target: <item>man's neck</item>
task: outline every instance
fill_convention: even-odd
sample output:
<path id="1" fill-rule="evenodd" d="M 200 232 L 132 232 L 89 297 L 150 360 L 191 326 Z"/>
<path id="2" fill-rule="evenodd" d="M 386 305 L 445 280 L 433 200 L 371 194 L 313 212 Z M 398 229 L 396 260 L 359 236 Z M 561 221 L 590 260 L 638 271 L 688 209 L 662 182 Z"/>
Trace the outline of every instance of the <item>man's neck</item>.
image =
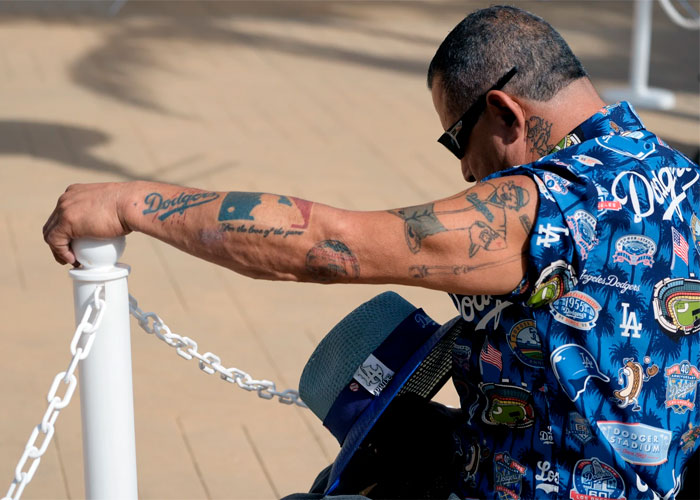
<path id="1" fill-rule="evenodd" d="M 550 153 L 556 144 L 576 127 L 600 110 L 605 104 L 598 95 L 589 78 L 582 78 L 575 81 L 560 91 L 549 101 L 532 103 L 526 122 L 528 151 L 532 162 Z"/>

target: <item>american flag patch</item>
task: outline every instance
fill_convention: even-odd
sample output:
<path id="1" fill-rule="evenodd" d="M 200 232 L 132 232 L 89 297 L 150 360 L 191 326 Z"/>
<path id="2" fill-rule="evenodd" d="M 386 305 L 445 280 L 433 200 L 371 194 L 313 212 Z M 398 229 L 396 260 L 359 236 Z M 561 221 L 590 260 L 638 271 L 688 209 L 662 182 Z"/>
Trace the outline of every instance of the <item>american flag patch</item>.
<path id="1" fill-rule="evenodd" d="M 672 227 L 673 250 L 675 255 L 679 256 L 688 266 L 688 252 L 689 246 L 687 242 L 683 236 L 676 229 Z"/>
<path id="2" fill-rule="evenodd" d="M 502 370 L 502 357 L 501 352 L 490 344 L 487 341 L 481 351 L 480 358 L 482 361 L 495 366 L 500 370 Z"/>

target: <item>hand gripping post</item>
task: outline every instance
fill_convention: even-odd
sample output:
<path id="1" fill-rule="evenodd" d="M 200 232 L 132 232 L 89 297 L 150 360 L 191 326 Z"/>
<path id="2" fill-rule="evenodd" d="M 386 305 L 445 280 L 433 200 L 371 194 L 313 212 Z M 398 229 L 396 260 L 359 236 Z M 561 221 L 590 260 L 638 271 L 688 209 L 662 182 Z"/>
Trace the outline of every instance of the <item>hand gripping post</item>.
<path id="1" fill-rule="evenodd" d="M 80 384 L 85 484 L 86 498 L 91 499 L 138 500 L 137 486 L 129 314 L 127 279 L 130 267 L 116 263 L 125 248 L 125 237 L 110 240 L 80 239 L 72 242 L 72 248 L 82 267 L 68 272 L 74 281 L 74 302 L 77 322 L 81 321 L 81 316 L 96 287 L 104 283 L 104 299 L 107 307 L 96 333 L 90 354 L 80 365 Z"/>

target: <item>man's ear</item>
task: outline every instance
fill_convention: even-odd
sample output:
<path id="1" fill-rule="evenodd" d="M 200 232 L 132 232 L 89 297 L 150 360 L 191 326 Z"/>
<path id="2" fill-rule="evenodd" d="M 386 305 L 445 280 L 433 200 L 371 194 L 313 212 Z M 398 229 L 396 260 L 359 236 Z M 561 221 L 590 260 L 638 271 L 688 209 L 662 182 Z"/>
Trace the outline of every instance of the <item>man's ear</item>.
<path id="1" fill-rule="evenodd" d="M 486 111 L 493 123 L 502 131 L 498 134 L 508 143 L 515 142 L 525 129 L 525 113 L 520 103 L 507 94 L 501 91 L 495 90 L 488 93 L 486 97 Z"/>

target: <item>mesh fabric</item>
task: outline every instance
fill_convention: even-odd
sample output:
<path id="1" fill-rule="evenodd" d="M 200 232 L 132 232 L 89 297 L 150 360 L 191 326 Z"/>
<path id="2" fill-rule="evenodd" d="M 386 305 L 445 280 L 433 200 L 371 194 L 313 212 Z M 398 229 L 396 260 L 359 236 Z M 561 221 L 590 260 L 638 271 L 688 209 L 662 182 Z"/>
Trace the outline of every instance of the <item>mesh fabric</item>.
<path id="1" fill-rule="evenodd" d="M 350 381 L 358 368 L 371 352 L 375 350 L 397 326 L 417 308 L 394 292 L 385 292 L 359 306 L 339 322 L 319 344 L 307 363 L 301 376 L 299 390 L 301 398 L 318 417 L 323 420 L 339 394 Z"/>

